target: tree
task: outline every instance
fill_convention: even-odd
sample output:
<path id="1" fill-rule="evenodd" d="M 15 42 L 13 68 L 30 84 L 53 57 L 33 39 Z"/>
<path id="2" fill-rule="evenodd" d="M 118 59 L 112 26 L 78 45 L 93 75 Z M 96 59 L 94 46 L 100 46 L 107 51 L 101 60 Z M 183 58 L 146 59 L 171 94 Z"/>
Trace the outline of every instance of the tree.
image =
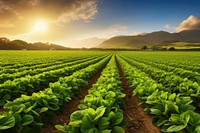
<path id="1" fill-rule="evenodd" d="M 167 50 L 172 51 L 176 50 L 175 49 L 174 47 L 171 47 Z"/>
<path id="2" fill-rule="evenodd" d="M 9 43 L 10 41 L 8 38 L 2 37 L 0 39 L 1 44 L 2 42 L 5 43 Z"/>
<path id="3" fill-rule="evenodd" d="M 144 51 L 148 49 L 147 46 L 144 46 L 140 49 Z"/>

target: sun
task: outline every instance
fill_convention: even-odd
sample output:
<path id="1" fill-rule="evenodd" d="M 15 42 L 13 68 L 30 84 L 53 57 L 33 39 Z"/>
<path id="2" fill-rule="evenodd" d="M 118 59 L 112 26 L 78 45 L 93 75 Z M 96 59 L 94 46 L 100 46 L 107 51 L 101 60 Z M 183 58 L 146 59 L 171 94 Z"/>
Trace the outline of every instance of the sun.
<path id="1" fill-rule="evenodd" d="M 38 21 L 35 23 L 34 30 L 36 32 L 43 32 L 47 31 L 48 27 L 48 23 L 45 21 L 42 20 Z"/>

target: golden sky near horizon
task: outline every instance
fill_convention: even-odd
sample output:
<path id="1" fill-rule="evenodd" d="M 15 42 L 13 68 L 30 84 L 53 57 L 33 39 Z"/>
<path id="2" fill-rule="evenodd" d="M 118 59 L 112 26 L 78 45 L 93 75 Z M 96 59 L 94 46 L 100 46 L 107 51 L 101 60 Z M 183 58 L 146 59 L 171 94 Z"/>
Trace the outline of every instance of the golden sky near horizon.
<path id="1" fill-rule="evenodd" d="M 200 10 L 199 6 L 200 2 L 195 0 L 187 1 L 183 1 L 180 5 L 180 0 L 166 1 L 151 0 L 153 1 L 143 0 L 138 1 L 136 0 L 0 0 L 0 37 L 6 37 L 12 40 L 15 39 L 20 39 L 29 42 L 37 42 L 39 41 L 59 44 L 64 45 L 73 41 L 97 37 L 107 39 L 114 36 L 125 35 L 135 35 L 153 32 L 162 30 L 170 32 L 178 32 L 182 30 L 193 29 L 200 29 Z"/>
<path id="2" fill-rule="evenodd" d="M 45 41 L 49 39 L 49 41 L 58 40 L 63 38 L 67 39 L 71 37 L 75 34 L 73 30 L 73 24 L 69 22 L 76 20 L 88 21 L 93 18 L 93 17 L 97 12 L 97 5 L 96 0 L 0 0 L 0 34 L 13 38 L 19 38 L 32 41 L 40 40 L 41 41 Z"/>

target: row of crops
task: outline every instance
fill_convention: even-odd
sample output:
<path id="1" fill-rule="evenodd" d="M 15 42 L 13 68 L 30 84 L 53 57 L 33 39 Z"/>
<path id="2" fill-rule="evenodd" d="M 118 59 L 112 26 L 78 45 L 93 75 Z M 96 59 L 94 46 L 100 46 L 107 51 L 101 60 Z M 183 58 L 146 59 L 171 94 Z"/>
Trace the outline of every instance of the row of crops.
<path id="1" fill-rule="evenodd" d="M 70 122 L 63 125 L 54 125 L 58 131 L 68 133 L 124 133 L 127 123 L 123 116 L 124 100 L 125 95 L 122 88 L 117 62 L 122 69 L 133 91 L 134 96 L 138 96 L 145 107 L 145 110 L 152 115 L 152 122 L 161 129 L 162 132 L 200 133 L 200 116 L 199 112 L 200 88 L 200 62 L 198 59 L 200 56 L 199 52 L 193 53 L 186 52 L 172 53 L 168 52 L 164 53 L 152 52 L 111 52 L 107 51 L 103 52 L 93 51 L 88 52 L 76 51 L 70 51 L 66 52 L 62 51 L 43 51 L 11 51 L 11 55 L 6 51 L 2 51 L 6 53 L 0 53 L 0 107 L 0 133 L 40 133 L 45 124 L 52 121 L 55 116 L 55 112 L 59 111 L 66 104 L 77 97 L 88 84 L 93 77 L 102 69 L 101 74 L 96 83 L 89 89 L 88 93 L 80 103 L 77 110 L 72 113 L 70 117 Z"/>

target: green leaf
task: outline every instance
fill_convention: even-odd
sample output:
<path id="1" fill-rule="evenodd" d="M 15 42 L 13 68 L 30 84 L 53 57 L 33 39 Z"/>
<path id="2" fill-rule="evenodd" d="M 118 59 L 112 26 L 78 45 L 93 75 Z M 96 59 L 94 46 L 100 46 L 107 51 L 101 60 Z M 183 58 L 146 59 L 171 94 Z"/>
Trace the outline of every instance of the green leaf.
<path id="1" fill-rule="evenodd" d="M 93 121 L 95 122 L 101 117 L 102 117 L 105 112 L 105 107 L 100 107 L 98 108 L 97 108 L 96 112 L 97 116 L 95 117 Z"/>
<path id="2" fill-rule="evenodd" d="M 88 132 L 85 133 L 99 133 L 97 129 L 95 128 L 90 129 Z"/>
<path id="3" fill-rule="evenodd" d="M 20 113 L 27 107 L 23 104 L 19 105 L 13 105 L 12 108 L 12 112 L 15 113 Z"/>
<path id="4" fill-rule="evenodd" d="M 168 101 L 166 101 L 166 103 L 168 106 L 168 110 L 172 113 L 181 113 L 179 112 L 179 108 L 174 102 Z"/>
<path id="5" fill-rule="evenodd" d="M 0 106 L 4 106 L 5 102 L 6 101 L 1 99 L 0 102 Z"/>
<path id="6" fill-rule="evenodd" d="M 8 110 L 12 109 L 13 105 L 15 105 L 15 103 L 9 101 L 4 105 L 5 110 L 6 109 L 10 109 Z M 3 105 L 0 104 L 0 106 L 3 106 Z M 0 102 L 1 104 L 1 99 Z"/>
<path id="7" fill-rule="evenodd" d="M 112 120 L 114 119 L 115 115 L 116 114 L 112 111 L 111 111 L 108 116 L 109 119 Z"/>
<path id="8" fill-rule="evenodd" d="M 64 127 L 65 126 L 59 125 L 55 125 L 55 127 L 58 131 L 65 132 Z"/>
<path id="9" fill-rule="evenodd" d="M 156 123 L 157 126 L 160 126 L 167 122 L 169 122 L 167 121 L 169 120 L 164 117 L 158 116 L 159 119 L 158 120 Z"/>
<path id="10" fill-rule="evenodd" d="M 109 107 L 110 105 L 110 104 L 108 100 L 103 100 L 101 101 L 102 103 L 105 107 Z"/>
<path id="11" fill-rule="evenodd" d="M 79 104 L 78 107 L 79 109 L 84 110 L 82 109 L 87 109 L 88 107 L 84 104 Z"/>
<path id="12" fill-rule="evenodd" d="M 3 130 L 8 129 L 14 127 L 15 123 L 15 119 L 14 116 L 10 115 L 6 116 L 0 116 L 0 130 Z"/>
<path id="13" fill-rule="evenodd" d="M 32 113 L 37 116 L 40 117 L 40 116 L 35 110 L 31 110 Z"/>
<path id="14" fill-rule="evenodd" d="M 111 133 L 111 130 L 102 130 L 104 131 L 99 131 L 99 133 Z"/>
<path id="15" fill-rule="evenodd" d="M 163 126 L 162 131 L 165 132 L 177 132 L 181 131 L 185 128 L 186 128 L 188 124 L 190 119 L 190 114 L 189 116 L 188 112 L 185 112 L 179 115 L 177 114 L 172 114 L 170 118 L 169 119 L 169 123 L 167 123 Z"/>
<path id="16" fill-rule="evenodd" d="M 167 132 L 176 132 L 180 131 L 186 127 L 186 125 L 174 125 L 170 126 L 167 130 Z"/>
<path id="17" fill-rule="evenodd" d="M 193 112 L 195 111 L 190 110 L 190 111 L 185 112 L 190 116 L 190 124 L 194 126 L 196 126 L 200 125 L 200 114 Z"/>
<path id="18" fill-rule="evenodd" d="M 40 111 L 39 113 L 42 113 L 47 111 L 49 109 L 47 107 L 43 107 Z"/>
<path id="19" fill-rule="evenodd" d="M 175 99 L 176 98 L 176 94 L 174 92 L 172 95 L 171 93 L 168 99 L 173 102 Z"/>
<path id="20" fill-rule="evenodd" d="M 160 98 L 164 100 L 166 100 L 168 97 L 168 92 L 163 92 L 162 94 L 161 92 Z"/>
<path id="21" fill-rule="evenodd" d="M 10 99 L 10 94 L 6 94 L 3 98 L 5 101 Z"/>
<path id="22" fill-rule="evenodd" d="M 70 119 L 70 121 L 75 121 L 82 120 L 83 116 L 84 118 L 83 111 L 75 111 L 75 112 L 71 114 Z"/>
<path id="23" fill-rule="evenodd" d="M 30 129 L 31 130 L 33 129 L 31 129 L 27 126 L 23 126 L 20 133 L 31 133 Z"/>
<path id="24" fill-rule="evenodd" d="M 102 130 L 107 129 L 110 123 L 109 120 L 109 118 L 105 117 L 101 117 L 103 118 L 100 118 L 98 122 L 98 126 L 99 130 Z"/>
<path id="25" fill-rule="evenodd" d="M 34 123 L 33 121 L 34 125 L 43 126 L 44 124 L 42 122 L 40 117 L 34 117 Z"/>
<path id="26" fill-rule="evenodd" d="M 70 121 L 69 125 L 73 127 L 80 127 L 82 122 L 82 120 L 77 120 L 75 121 Z"/>
<path id="27" fill-rule="evenodd" d="M 88 117 L 91 117 L 92 120 L 93 118 L 96 114 L 96 110 L 92 109 L 94 108 L 90 108 L 86 110 L 89 111 L 86 113 L 90 116 Z"/>
<path id="28" fill-rule="evenodd" d="M 13 114 L 13 115 L 15 119 L 15 123 L 17 123 L 21 121 L 21 119 L 22 119 L 20 114 L 16 113 L 17 114 Z"/>
<path id="29" fill-rule="evenodd" d="M 49 104 L 48 107 L 50 110 L 54 110 L 54 111 L 59 109 L 59 108 L 58 104 Z"/>
<path id="30" fill-rule="evenodd" d="M 112 133 L 125 133 L 125 132 L 124 128 L 123 128 L 119 126 L 115 126 L 112 130 Z"/>
<path id="31" fill-rule="evenodd" d="M 123 113 L 122 112 L 118 112 L 115 114 L 114 121 L 113 125 L 117 125 L 121 123 L 123 120 Z"/>
<path id="32" fill-rule="evenodd" d="M 27 113 L 33 109 L 33 107 L 34 109 L 37 104 L 37 102 L 35 102 L 35 103 L 24 111 L 26 113 Z"/>
<path id="33" fill-rule="evenodd" d="M 170 121 L 176 124 L 183 124 L 182 121 L 181 116 L 177 114 L 172 114 L 169 120 Z"/>
<path id="34" fill-rule="evenodd" d="M 151 108 L 151 110 L 150 108 L 151 114 L 158 115 L 162 115 L 164 113 L 158 109 Z"/>
<path id="35" fill-rule="evenodd" d="M 110 91 L 108 92 L 107 93 L 107 94 L 105 98 L 105 99 L 114 98 L 116 96 L 115 92 L 111 91 Z"/>
<path id="36" fill-rule="evenodd" d="M 21 124 L 24 126 L 27 125 L 31 124 L 33 121 L 33 116 L 31 115 L 24 115 L 22 118 Z"/>
<path id="37" fill-rule="evenodd" d="M 85 132 L 90 129 L 93 128 L 94 128 L 93 122 L 91 121 L 88 115 L 85 115 L 82 120 L 81 131 L 81 132 Z"/>
<path id="38" fill-rule="evenodd" d="M 64 132 L 64 133 L 70 130 L 70 126 L 66 125 L 62 126 L 63 125 L 56 125 L 55 128 L 59 131 Z"/>
<path id="39" fill-rule="evenodd" d="M 197 126 L 195 129 L 195 133 L 200 133 L 200 126 Z"/>

